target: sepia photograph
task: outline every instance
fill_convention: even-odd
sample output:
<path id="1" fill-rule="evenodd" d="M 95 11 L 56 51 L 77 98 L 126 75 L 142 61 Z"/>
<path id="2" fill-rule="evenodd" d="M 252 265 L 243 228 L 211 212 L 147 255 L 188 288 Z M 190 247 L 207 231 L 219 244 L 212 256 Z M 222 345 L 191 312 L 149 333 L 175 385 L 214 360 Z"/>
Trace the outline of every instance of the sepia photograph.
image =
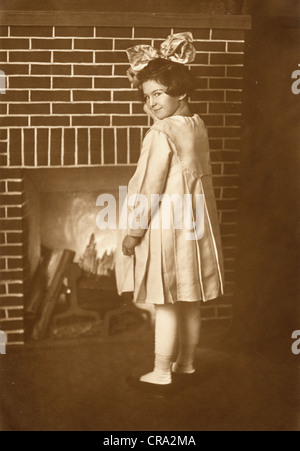
<path id="1" fill-rule="evenodd" d="M 300 53 L 300 0 L 43 0 L 0 0 L 0 431 L 94 431 L 102 434 L 98 442 L 101 447 L 200 446 L 200 431 L 300 431 L 300 289 L 299 285 Z"/>

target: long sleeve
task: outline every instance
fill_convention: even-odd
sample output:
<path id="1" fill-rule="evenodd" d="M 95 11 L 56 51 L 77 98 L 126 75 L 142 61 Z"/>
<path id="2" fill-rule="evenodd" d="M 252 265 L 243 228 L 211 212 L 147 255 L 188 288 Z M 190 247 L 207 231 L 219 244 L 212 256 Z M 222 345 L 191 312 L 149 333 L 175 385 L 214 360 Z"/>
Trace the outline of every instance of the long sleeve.
<path id="1" fill-rule="evenodd" d="M 136 220 L 135 227 L 129 224 L 129 235 L 139 237 L 143 236 L 151 219 L 151 195 L 159 195 L 163 193 L 170 166 L 172 151 L 167 135 L 156 129 L 152 129 L 146 136 L 143 143 L 140 157 L 136 171 L 129 184 L 128 200 L 129 209 L 134 217 L 140 216 L 139 227 Z"/>

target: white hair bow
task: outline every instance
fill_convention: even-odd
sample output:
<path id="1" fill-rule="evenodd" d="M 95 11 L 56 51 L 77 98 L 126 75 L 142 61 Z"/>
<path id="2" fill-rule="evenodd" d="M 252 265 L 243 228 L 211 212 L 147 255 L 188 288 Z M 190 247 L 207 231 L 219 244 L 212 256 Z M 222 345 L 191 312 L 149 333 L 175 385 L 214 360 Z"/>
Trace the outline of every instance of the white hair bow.
<path id="1" fill-rule="evenodd" d="M 191 63 L 195 60 L 196 54 L 196 50 L 193 44 L 193 35 L 189 32 L 185 32 L 183 33 L 173 34 L 168 37 L 167 40 L 162 43 L 159 50 L 156 49 L 148 45 L 138 45 L 127 50 L 127 53 L 131 68 L 128 73 L 131 82 L 133 80 L 135 75 L 147 66 L 149 62 L 158 58 L 163 58 L 177 63 L 184 64 Z"/>

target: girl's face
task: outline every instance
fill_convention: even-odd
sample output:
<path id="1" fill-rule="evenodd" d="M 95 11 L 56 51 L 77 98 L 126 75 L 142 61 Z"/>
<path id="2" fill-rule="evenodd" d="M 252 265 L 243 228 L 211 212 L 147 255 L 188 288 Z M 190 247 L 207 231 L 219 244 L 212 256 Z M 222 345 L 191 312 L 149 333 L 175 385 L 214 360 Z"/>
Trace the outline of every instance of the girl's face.
<path id="1" fill-rule="evenodd" d="M 151 112 L 160 120 L 179 114 L 183 106 L 183 101 L 186 97 L 186 95 L 175 97 L 169 95 L 165 92 L 169 89 L 167 87 L 153 80 L 148 80 L 143 83 L 143 91 L 147 105 Z"/>

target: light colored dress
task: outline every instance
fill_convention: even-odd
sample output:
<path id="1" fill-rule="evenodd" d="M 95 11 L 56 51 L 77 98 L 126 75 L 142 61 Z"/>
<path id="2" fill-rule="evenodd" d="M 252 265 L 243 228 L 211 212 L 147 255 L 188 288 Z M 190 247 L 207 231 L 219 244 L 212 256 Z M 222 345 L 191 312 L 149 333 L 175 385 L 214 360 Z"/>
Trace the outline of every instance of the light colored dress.
<path id="1" fill-rule="evenodd" d="M 134 292 L 134 299 L 136 303 L 157 304 L 175 303 L 181 301 L 189 302 L 213 300 L 223 294 L 223 259 L 219 224 L 213 185 L 207 131 L 202 120 L 197 114 L 193 116 L 174 116 L 155 122 L 145 137 L 136 171 L 128 185 L 128 200 L 132 195 L 143 194 L 150 201 L 152 194 L 167 194 L 171 197 L 174 194 L 182 196 L 190 194 L 193 218 L 196 219 L 197 212 L 195 199 L 197 194 L 204 194 L 204 232 L 200 240 L 195 230 L 182 221 L 182 227 L 176 225 L 174 208 L 169 228 L 162 225 L 162 203 L 159 204 L 158 228 L 151 227 L 154 221 L 149 220 L 149 227 L 120 231 L 116 256 L 116 280 L 119 294 L 130 291 Z M 122 252 L 122 241 L 127 234 L 141 238 L 140 244 L 136 248 L 134 257 L 124 256 Z M 194 233 L 194 239 L 187 239 L 187 232 Z M 139 203 L 130 207 L 124 206 L 130 213 Z M 149 210 L 147 218 L 152 218 Z"/>

